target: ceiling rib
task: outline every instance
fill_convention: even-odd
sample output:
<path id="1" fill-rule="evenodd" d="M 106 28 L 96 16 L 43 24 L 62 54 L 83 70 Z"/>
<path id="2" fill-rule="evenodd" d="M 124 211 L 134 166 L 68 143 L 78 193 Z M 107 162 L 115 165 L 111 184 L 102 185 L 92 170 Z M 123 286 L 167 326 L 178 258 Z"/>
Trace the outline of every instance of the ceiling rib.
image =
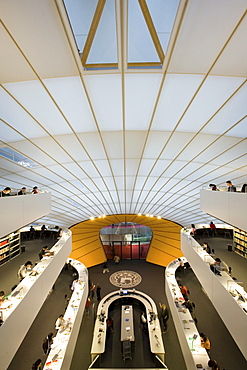
<path id="1" fill-rule="evenodd" d="M 83 66 L 85 66 L 94 38 L 98 27 L 101 16 L 103 12 L 104 7 L 106 2 L 106 0 L 99 0 L 97 5 L 93 19 L 91 25 L 87 38 L 82 54 L 81 61 Z"/>
<path id="2" fill-rule="evenodd" d="M 139 0 L 139 4 L 146 22 L 147 26 L 154 44 L 156 50 L 159 57 L 161 63 L 163 64 L 163 63 L 165 56 L 158 36 L 153 22 L 147 5 L 146 2 L 146 0 Z"/>

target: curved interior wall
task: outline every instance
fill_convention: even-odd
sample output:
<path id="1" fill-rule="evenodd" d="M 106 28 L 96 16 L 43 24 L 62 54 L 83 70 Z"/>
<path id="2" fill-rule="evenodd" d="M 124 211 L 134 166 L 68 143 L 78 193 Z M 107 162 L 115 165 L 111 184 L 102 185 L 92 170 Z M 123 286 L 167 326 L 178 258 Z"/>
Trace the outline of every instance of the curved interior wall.
<path id="1" fill-rule="evenodd" d="M 155 217 L 150 217 L 127 214 L 122 215 L 111 215 L 104 218 L 97 218 L 93 220 L 88 220 L 77 224 L 71 227 L 72 235 L 72 251 L 70 258 L 76 259 L 83 263 L 87 267 L 95 266 L 106 261 L 106 257 L 100 238 L 100 230 L 108 225 L 125 222 L 132 222 L 147 226 L 152 229 L 153 234 L 146 260 L 148 262 L 163 266 L 167 266 L 171 261 L 183 255 L 180 248 L 180 231 L 182 227 L 174 222 L 163 219 L 158 219 Z"/>

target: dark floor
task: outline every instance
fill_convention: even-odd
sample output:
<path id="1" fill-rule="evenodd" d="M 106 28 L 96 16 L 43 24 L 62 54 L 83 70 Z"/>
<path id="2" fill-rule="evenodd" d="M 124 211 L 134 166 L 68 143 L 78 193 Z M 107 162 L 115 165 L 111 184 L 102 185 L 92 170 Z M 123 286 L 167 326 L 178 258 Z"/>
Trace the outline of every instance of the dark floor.
<path id="1" fill-rule="evenodd" d="M 190 290 L 192 299 L 196 304 L 196 316 L 198 320 L 198 330 L 204 332 L 210 339 L 212 344 L 211 357 L 218 361 L 222 369 L 229 370 L 247 370 L 247 364 L 225 327 L 217 313 L 204 293 L 192 271 L 187 271 L 181 280 Z M 11 364 L 7 370 L 23 370 L 30 369 L 33 362 L 38 358 L 45 360 L 41 346 L 44 338 L 50 331 L 55 333 L 54 323 L 59 314 L 63 312 L 66 306 L 65 294 L 70 294 L 69 284 L 73 280 L 69 272 L 63 271 L 56 282 L 54 291 L 49 295 Z M 122 260 L 119 265 L 115 265 L 113 261 L 109 262 L 110 273 L 102 275 L 102 266 L 96 266 L 89 269 L 90 278 L 93 283 L 102 285 L 101 296 L 118 289 L 111 284 L 109 280 L 111 273 L 120 270 L 129 270 L 138 272 L 142 277 L 142 281 L 135 289 L 145 292 L 153 298 L 157 305 L 161 302 L 166 303 L 164 288 L 164 268 L 147 262 L 143 260 Z M 91 363 L 90 352 L 95 313 L 97 308 L 97 302 L 94 298 L 89 317 L 83 317 L 82 323 L 70 370 L 86 370 Z M 9 263 L 0 267 L 0 273 L 1 289 L 8 293 L 14 284 L 18 283 L 16 274 L 19 266 L 27 260 L 38 261 L 38 252 L 44 244 L 50 245 L 54 244 L 54 240 L 35 240 L 26 242 L 26 251 Z M 243 282 L 247 285 L 247 260 L 232 252 L 228 252 L 227 247 L 229 240 L 220 238 L 202 239 L 198 242 L 208 241 L 210 246 L 215 249 L 216 255 L 232 267 L 233 275 Z M 166 358 L 165 362 L 170 370 L 186 370 L 173 323 L 170 317 L 168 324 L 168 330 L 163 336 L 166 352 Z M 114 333 L 109 340 L 109 352 L 111 356 L 112 365 L 122 367 L 121 350 L 119 346 L 119 341 L 114 341 Z M 145 336 L 136 328 L 138 339 L 143 341 L 142 357 L 148 355 L 145 349 Z M 140 366 L 135 357 L 132 365 L 130 360 L 126 360 L 125 364 L 127 368 Z M 102 358 L 102 365 L 109 359 Z"/>

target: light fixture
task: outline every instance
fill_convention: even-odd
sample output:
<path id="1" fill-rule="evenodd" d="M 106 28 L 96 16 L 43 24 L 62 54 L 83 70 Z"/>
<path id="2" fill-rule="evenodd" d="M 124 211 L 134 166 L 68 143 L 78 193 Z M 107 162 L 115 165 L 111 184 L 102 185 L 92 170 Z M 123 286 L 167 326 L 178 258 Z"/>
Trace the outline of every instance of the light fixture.
<path id="1" fill-rule="evenodd" d="M 161 219 L 161 216 L 157 216 L 157 219 Z"/>
<path id="2" fill-rule="evenodd" d="M 146 217 L 149 217 L 149 214 L 146 214 Z"/>
<path id="3" fill-rule="evenodd" d="M 150 213 L 150 217 L 153 217 L 152 213 L 151 215 Z"/>
<path id="4" fill-rule="evenodd" d="M 90 220 L 94 220 L 94 217 L 92 216 L 91 215 Z"/>
<path id="5" fill-rule="evenodd" d="M 104 218 L 107 216 L 104 214 L 101 216 Z"/>
<path id="6" fill-rule="evenodd" d="M 141 216 L 143 214 L 139 213 L 138 212 L 138 216 Z"/>

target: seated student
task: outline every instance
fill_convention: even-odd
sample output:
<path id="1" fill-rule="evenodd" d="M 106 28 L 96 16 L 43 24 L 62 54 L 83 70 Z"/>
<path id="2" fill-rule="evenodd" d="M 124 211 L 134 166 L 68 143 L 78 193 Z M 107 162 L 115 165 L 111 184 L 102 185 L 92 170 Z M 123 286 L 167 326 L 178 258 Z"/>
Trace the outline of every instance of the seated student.
<path id="1" fill-rule="evenodd" d="M 32 263 L 31 261 L 27 261 L 24 265 L 21 265 L 19 269 L 17 274 L 19 278 L 20 282 L 27 276 L 29 275 L 29 274 L 32 270 Z"/>
<path id="2" fill-rule="evenodd" d="M 185 285 L 179 284 L 179 286 L 181 293 L 182 294 L 184 298 L 188 298 L 189 291 Z"/>
<path id="3" fill-rule="evenodd" d="M 211 344 L 210 341 L 204 333 L 200 333 L 201 345 L 201 347 L 205 348 L 208 354 L 209 354 L 210 348 L 211 348 Z"/>
<path id="4" fill-rule="evenodd" d="M 217 275 L 221 275 L 221 260 L 219 258 L 215 258 L 215 262 L 211 264 L 210 265 L 210 269 Z"/>
<path id="5" fill-rule="evenodd" d="M 65 330 L 67 325 L 67 321 L 64 319 L 64 315 L 62 314 L 61 314 L 56 321 L 55 325 L 55 329 L 61 331 Z"/>
<path id="6" fill-rule="evenodd" d="M 11 188 L 10 187 L 6 187 L 5 189 L 1 191 L 0 195 L 1 197 L 10 196 Z"/>
<path id="7" fill-rule="evenodd" d="M 211 254 L 211 249 L 209 245 L 207 244 L 209 243 L 204 242 L 203 245 L 203 249 L 209 254 Z"/>
<path id="8" fill-rule="evenodd" d="M 216 360 L 209 360 L 208 362 L 208 366 L 212 369 L 210 370 L 220 370 L 220 368 Z"/>

